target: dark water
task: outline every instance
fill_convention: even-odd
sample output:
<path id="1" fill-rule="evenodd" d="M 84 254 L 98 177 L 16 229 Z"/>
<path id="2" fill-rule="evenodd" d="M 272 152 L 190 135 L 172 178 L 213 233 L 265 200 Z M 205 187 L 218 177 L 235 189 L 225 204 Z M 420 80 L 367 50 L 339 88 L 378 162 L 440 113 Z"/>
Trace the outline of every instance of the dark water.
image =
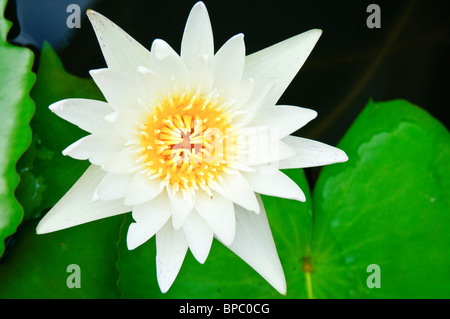
<path id="1" fill-rule="evenodd" d="M 290 104 L 313 108 L 319 112 L 319 116 L 299 133 L 304 136 L 335 145 L 370 98 L 379 101 L 400 98 L 406 99 L 424 108 L 448 126 L 449 97 L 450 83 L 450 0 L 420 1 L 334 1 L 290 1 L 276 0 L 269 1 L 205 0 L 213 25 L 216 49 L 235 33 L 244 32 L 248 54 L 312 28 L 322 28 L 324 33 L 307 62 L 281 99 L 280 104 Z M 106 66 L 92 29 L 84 13 L 88 7 L 105 14 L 148 48 L 154 38 L 163 38 L 178 51 L 185 22 L 190 9 L 196 1 L 178 0 L 117 1 L 87 0 L 15 0 L 8 4 L 7 17 L 16 22 L 8 38 L 14 43 L 30 46 L 38 52 L 44 41 L 48 41 L 57 51 L 69 72 L 84 77 L 88 76 L 88 70 Z M 81 28 L 70 29 L 66 27 L 67 6 L 73 3 L 79 4 L 82 12 Z M 371 3 L 378 3 L 381 9 L 381 29 L 369 29 L 366 24 L 367 15 L 366 8 Z"/>

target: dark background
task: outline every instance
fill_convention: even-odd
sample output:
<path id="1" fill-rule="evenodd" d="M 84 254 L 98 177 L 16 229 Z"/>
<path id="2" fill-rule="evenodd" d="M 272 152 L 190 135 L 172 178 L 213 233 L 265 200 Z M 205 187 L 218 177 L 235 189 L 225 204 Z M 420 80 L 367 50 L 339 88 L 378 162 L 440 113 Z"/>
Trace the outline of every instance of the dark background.
<path id="1" fill-rule="evenodd" d="M 251 53 L 313 28 L 319 28 L 325 31 L 306 63 L 280 100 L 278 104 L 289 104 L 312 108 L 318 111 L 319 116 L 296 134 L 336 145 L 370 98 L 379 101 L 401 98 L 405 99 L 424 108 L 448 127 L 450 76 L 450 0 L 418 1 L 375 1 L 273 0 L 269 1 L 205 0 L 212 23 L 216 50 L 230 37 L 241 32 L 245 34 L 247 53 Z M 31 47 L 37 54 L 44 41 L 48 41 L 60 56 L 68 72 L 83 77 L 88 77 L 88 70 L 104 67 L 105 63 L 93 31 L 85 14 L 87 7 L 96 10 L 109 18 L 149 49 L 154 38 L 164 38 L 178 53 L 185 23 L 190 10 L 196 1 L 184 0 L 133 0 L 129 1 L 109 0 L 15 0 L 8 3 L 7 18 L 15 22 L 8 38 L 11 42 Z M 70 3 L 80 4 L 82 14 L 81 29 L 69 29 L 66 25 L 67 14 L 66 9 Z M 381 29 L 369 29 L 365 23 L 369 14 L 365 11 L 370 3 L 377 3 L 381 9 Z"/>

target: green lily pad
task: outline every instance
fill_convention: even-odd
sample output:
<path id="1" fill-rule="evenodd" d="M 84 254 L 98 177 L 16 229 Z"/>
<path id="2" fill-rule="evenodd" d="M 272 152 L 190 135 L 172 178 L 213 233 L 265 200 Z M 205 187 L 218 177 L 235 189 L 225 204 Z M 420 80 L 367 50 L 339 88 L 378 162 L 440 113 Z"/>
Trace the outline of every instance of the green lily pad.
<path id="1" fill-rule="evenodd" d="M 118 216 L 77 226 L 63 231 L 42 235 L 37 235 L 35 230 L 38 222 L 36 219 L 23 223 L 16 235 L 14 248 L 0 265 L 0 298 L 53 298 L 118 298 L 119 294 L 116 286 L 117 271 L 115 264 L 117 253 L 116 245 L 118 232 L 124 216 Z"/>
<path id="2" fill-rule="evenodd" d="M 102 100 L 103 96 L 92 79 L 84 79 L 69 74 L 65 71 L 61 61 L 49 44 L 45 43 L 42 49 L 36 84 L 30 93 L 36 104 L 36 112 L 30 124 L 33 131 L 32 145 L 18 163 L 18 169 L 22 181 L 19 185 L 16 194 L 25 211 L 25 220 L 38 217 L 43 210 L 51 208 L 66 192 L 89 166 L 88 161 L 80 161 L 62 156 L 62 150 L 75 141 L 88 134 L 77 127 L 53 114 L 48 107 L 54 102 L 68 98 L 86 98 Z"/>
<path id="3" fill-rule="evenodd" d="M 320 298 L 446 298 L 450 297 L 450 256 L 447 251 L 450 246 L 450 172 L 447 167 L 450 156 L 450 134 L 444 126 L 423 110 L 403 100 L 381 103 L 370 102 L 354 123 L 338 146 L 346 152 L 350 159 L 348 163 L 324 168 L 314 190 L 314 232 L 312 240 L 313 267 L 312 282 L 314 296 Z M 372 268 L 373 263 L 378 266 L 378 271 Z M 380 287 L 372 287 L 376 280 Z"/>
<path id="4" fill-rule="evenodd" d="M 31 122 L 33 133 L 32 143 L 17 165 L 20 173 L 21 181 L 16 193 L 25 211 L 25 220 L 29 220 L 21 225 L 16 233 L 14 246 L 10 249 L 10 253 L 0 265 L 0 298 L 110 298 L 119 297 L 116 285 L 117 271 L 114 265 L 117 253 L 116 243 L 123 216 L 119 216 L 102 221 L 79 226 L 65 231 L 42 235 L 36 235 L 35 229 L 38 221 L 34 218 L 55 204 L 81 175 L 88 166 L 87 161 L 78 161 L 62 156 L 61 151 L 72 142 L 87 134 L 75 126 L 57 117 L 47 108 L 52 103 L 65 98 L 78 97 L 102 99 L 102 95 L 92 80 L 79 78 L 66 73 L 58 57 L 48 44 L 45 44 L 41 54 L 36 84 L 31 93 L 36 103 L 36 112 Z M 67 280 L 71 274 L 67 269 L 68 265 L 79 265 L 81 274 L 81 288 L 68 288 Z"/>
<path id="5" fill-rule="evenodd" d="M 17 161 L 30 144 L 31 134 L 29 123 L 34 111 L 34 105 L 29 95 L 30 90 L 34 82 L 35 77 L 31 70 L 34 58 L 32 53 L 29 49 L 14 46 L 8 43 L 6 39 L 11 23 L 4 18 L 3 14 L 6 4 L 6 0 L 0 0 L 1 15 L 0 20 L 0 109 L 2 116 L 2 123 L 0 127 L 0 242 L 0 257 L 5 250 L 4 239 L 15 232 L 23 217 L 23 210 L 14 196 L 14 192 L 18 184 L 19 180 L 15 167 Z"/>

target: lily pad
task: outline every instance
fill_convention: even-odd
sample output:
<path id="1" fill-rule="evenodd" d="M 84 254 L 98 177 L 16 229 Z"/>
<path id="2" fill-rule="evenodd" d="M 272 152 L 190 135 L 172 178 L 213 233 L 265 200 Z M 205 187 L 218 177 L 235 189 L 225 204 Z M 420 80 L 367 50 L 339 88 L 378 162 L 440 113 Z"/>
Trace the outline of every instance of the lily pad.
<path id="1" fill-rule="evenodd" d="M 36 112 L 30 124 L 33 131 L 32 145 L 18 163 L 18 169 L 22 181 L 17 190 L 17 196 L 25 211 L 25 220 L 39 216 L 43 210 L 51 208 L 67 191 L 77 180 L 90 164 L 86 161 L 78 161 L 71 158 L 62 156 L 62 150 L 78 139 L 88 134 L 77 127 L 53 114 L 48 107 L 53 103 L 62 99 L 75 97 L 102 100 L 103 96 L 92 79 L 85 79 L 74 76 L 66 72 L 59 58 L 48 43 L 44 43 L 40 58 L 36 84 L 30 93 L 36 104 Z"/>
<path id="2" fill-rule="evenodd" d="M 312 282 L 314 296 L 320 298 L 332 297 L 373 298 L 450 298 L 450 256 L 447 251 L 450 246 L 450 172 L 447 167 L 450 156 L 450 134 L 444 126 L 423 110 L 402 99 L 383 103 L 370 102 L 354 123 L 338 146 L 346 152 L 350 160 L 344 165 L 335 165 L 324 168 L 314 190 L 314 232 L 312 240 L 313 267 Z M 380 287 L 372 287 L 376 278 Z M 378 265 L 377 273 L 371 265 Z"/>
<path id="3" fill-rule="evenodd" d="M 30 90 L 35 80 L 35 76 L 31 69 L 34 60 L 33 54 L 29 49 L 14 46 L 8 43 L 6 39 L 11 23 L 4 18 L 3 14 L 6 4 L 6 0 L 0 0 L 1 15 L 0 20 L 0 109 L 2 116 L 2 123 L 0 127 L 0 242 L 0 257 L 5 250 L 4 239 L 15 232 L 23 217 L 23 210 L 14 196 L 14 192 L 19 182 L 19 178 L 15 168 L 16 162 L 30 144 L 31 134 L 29 123 L 34 111 L 34 105 L 29 95 Z"/>
<path id="4" fill-rule="evenodd" d="M 116 245 L 118 232 L 124 216 L 116 216 L 110 218 L 82 225 L 59 232 L 42 235 L 37 235 L 35 230 L 38 220 L 33 220 L 23 223 L 17 233 L 14 246 L 7 258 L 0 265 L 0 298 L 40 298 L 58 298 L 118 298 L 119 294 L 116 286 L 117 271 L 115 264 L 117 253 Z"/>
<path id="5" fill-rule="evenodd" d="M 18 167 L 21 173 L 21 182 L 16 194 L 24 208 L 26 221 L 19 228 L 16 234 L 15 243 L 8 256 L 0 265 L 0 298 L 118 298 L 118 291 L 116 286 L 117 274 L 115 263 L 117 252 L 116 244 L 123 216 L 119 216 L 93 223 L 78 226 L 68 230 L 42 235 L 36 235 L 36 227 L 38 220 L 34 219 L 57 202 L 80 176 L 88 165 L 87 161 L 78 161 L 62 156 L 61 151 L 68 145 L 87 133 L 54 115 L 48 108 L 50 104 L 64 98 L 75 97 L 102 99 L 101 93 L 91 79 L 78 78 L 67 73 L 58 57 L 48 44 L 45 44 L 41 54 L 36 84 L 31 93 L 36 103 L 36 112 L 31 123 L 33 130 L 33 140 L 31 146 L 20 160 Z M 70 265 L 79 265 L 81 288 L 71 288 L 66 284 L 71 273 L 67 271 Z"/>

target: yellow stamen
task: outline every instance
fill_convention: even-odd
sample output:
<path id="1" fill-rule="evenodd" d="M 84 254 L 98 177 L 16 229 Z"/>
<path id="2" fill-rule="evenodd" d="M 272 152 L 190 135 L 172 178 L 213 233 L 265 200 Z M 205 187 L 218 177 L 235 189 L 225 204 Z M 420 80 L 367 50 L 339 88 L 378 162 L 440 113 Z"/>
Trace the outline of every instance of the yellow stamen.
<path id="1" fill-rule="evenodd" d="M 229 105 L 221 102 L 219 94 L 215 91 L 203 96 L 199 85 L 193 92 L 189 89 L 179 94 L 178 89 L 168 93 L 165 98 L 143 108 L 149 110 L 145 122 L 137 124 L 140 129 L 137 133 L 142 147 L 138 149 L 138 160 L 147 172 L 148 179 L 161 178 L 164 185 L 171 185 L 174 192 L 179 190 L 188 197 L 200 188 L 212 197 L 212 189 L 218 180 L 223 184 L 224 180 L 221 175 L 230 170 L 230 164 L 226 160 L 235 158 L 234 154 L 228 154 L 229 150 L 236 151 L 236 145 L 234 131 L 230 123 L 231 113 L 226 111 Z"/>

